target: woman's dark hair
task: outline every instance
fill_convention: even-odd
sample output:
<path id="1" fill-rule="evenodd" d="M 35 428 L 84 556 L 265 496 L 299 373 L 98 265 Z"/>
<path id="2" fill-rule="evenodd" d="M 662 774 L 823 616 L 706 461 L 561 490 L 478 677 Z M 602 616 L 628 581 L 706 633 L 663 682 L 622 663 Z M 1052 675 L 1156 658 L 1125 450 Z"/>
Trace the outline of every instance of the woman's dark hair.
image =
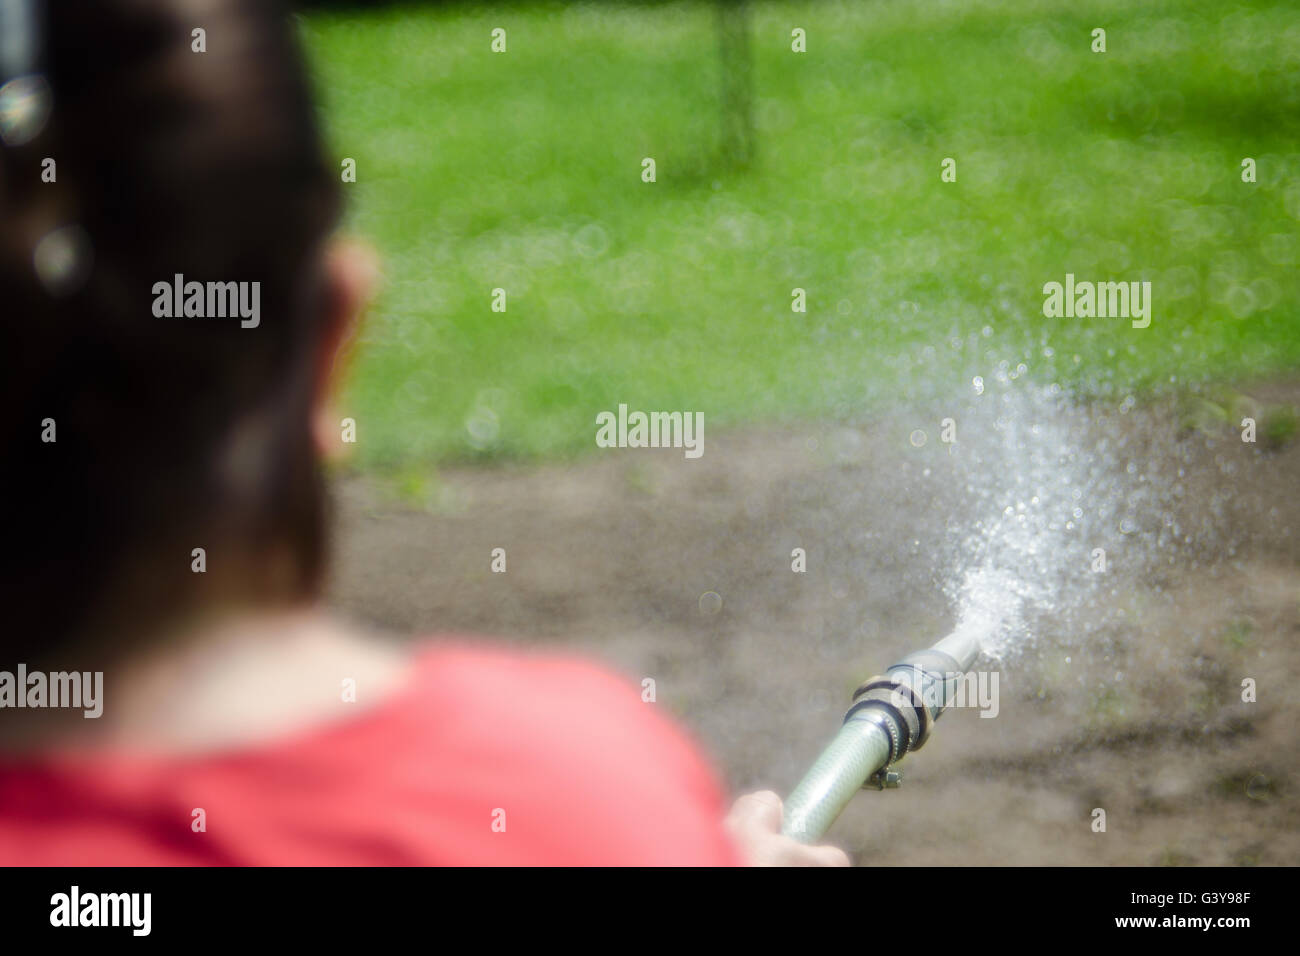
<path id="1" fill-rule="evenodd" d="M 293 17 L 271 0 L 168 2 L 164 0 L 50 0 L 34 30 L 35 84 L 47 83 L 50 112 L 36 138 L 0 145 L 0 548 L 0 607 L 6 619 L 0 659 L 34 661 L 112 634 L 143 632 L 235 585 L 243 598 L 282 600 L 311 596 L 319 585 L 324 555 L 324 493 L 309 428 L 317 364 L 330 313 L 321 268 L 323 242 L 338 218 L 339 184 L 323 153 Z M 153 286 L 181 274 L 187 281 L 260 283 L 260 323 L 246 329 L 238 318 L 156 317 Z M 207 573 L 192 571 L 194 548 L 205 548 Z M 196 52 L 195 29 L 204 30 L 205 52 Z"/>

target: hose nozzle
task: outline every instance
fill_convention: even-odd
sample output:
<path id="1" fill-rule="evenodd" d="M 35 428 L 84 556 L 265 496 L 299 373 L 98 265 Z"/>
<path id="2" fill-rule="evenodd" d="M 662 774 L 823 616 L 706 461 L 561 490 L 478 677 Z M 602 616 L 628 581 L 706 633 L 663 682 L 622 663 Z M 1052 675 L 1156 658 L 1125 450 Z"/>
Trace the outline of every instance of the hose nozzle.
<path id="1" fill-rule="evenodd" d="M 855 692 L 840 731 L 786 801 L 784 833 L 806 842 L 821 836 L 859 788 L 890 789 L 898 786 L 901 776 L 891 767 L 909 752 L 920 749 L 929 738 L 935 721 L 956 697 L 958 683 L 979 654 L 978 640 L 959 631 L 929 648 L 909 654 L 880 674 L 863 683 Z"/>

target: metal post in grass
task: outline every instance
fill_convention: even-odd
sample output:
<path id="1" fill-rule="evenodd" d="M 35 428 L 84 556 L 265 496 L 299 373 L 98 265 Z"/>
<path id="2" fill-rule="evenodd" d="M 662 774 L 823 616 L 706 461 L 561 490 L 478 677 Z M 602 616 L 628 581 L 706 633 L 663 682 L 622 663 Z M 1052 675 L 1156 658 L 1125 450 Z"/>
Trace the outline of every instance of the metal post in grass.
<path id="1" fill-rule="evenodd" d="M 753 163 L 756 153 L 753 95 L 753 62 L 750 38 L 750 14 L 747 0 L 715 0 L 715 24 L 718 41 L 720 69 L 721 145 L 723 159 L 729 165 L 740 168 L 748 167 Z"/>

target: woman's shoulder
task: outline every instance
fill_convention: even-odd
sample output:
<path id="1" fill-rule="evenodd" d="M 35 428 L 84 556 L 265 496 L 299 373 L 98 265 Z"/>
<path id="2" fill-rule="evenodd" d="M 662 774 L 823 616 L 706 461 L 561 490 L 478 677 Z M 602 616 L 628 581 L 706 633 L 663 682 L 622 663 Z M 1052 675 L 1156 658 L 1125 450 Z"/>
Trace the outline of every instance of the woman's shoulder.
<path id="1" fill-rule="evenodd" d="M 69 833 L 78 832 L 76 859 L 103 863 L 204 862 L 267 864 L 726 864 L 736 859 L 721 825 L 721 794 L 715 776 L 692 738 L 634 680 L 574 654 L 533 652 L 451 636 L 411 645 L 398 680 L 376 701 L 367 701 L 367 681 L 356 682 L 356 712 L 259 743 L 192 755 L 100 754 L 89 760 L 61 760 L 0 767 L 0 838 L 10 829 L 12 861 L 64 863 Z M 342 673 L 343 699 L 348 699 L 347 675 Z"/>
<path id="2" fill-rule="evenodd" d="M 676 779 L 714 796 L 714 775 L 693 736 L 657 702 L 652 680 L 624 675 L 594 660 L 568 652 L 543 652 L 475 643 L 455 637 L 428 642 L 413 657 L 408 700 L 416 719 L 431 723 L 439 740 L 505 750 L 522 766 L 538 772 L 578 772 L 589 780 L 605 769 L 627 778 L 655 777 Z"/>
<path id="3" fill-rule="evenodd" d="M 731 863 L 734 854 L 721 828 L 722 804 L 718 780 L 692 736 L 662 709 L 643 682 L 571 653 L 539 653 L 452 637 L 430 641 L 413 654 L 409 684 L 388 709 L 388 718 L 374 727 L 374 748 L 412 788 L 426 792 L 446 835 L 454 823 L 467 860 L 510 862 Z"/>

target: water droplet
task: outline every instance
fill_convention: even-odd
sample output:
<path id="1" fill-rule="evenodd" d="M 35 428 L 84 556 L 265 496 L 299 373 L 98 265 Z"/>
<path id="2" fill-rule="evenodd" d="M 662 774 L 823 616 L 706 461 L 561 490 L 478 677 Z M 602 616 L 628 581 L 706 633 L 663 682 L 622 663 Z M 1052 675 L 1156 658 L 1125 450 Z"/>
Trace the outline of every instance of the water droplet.
<path id="1" fill-rule="evenodd" d="M 923 430 L 917 429 L 912 432 L 909 438 L 910 443 L 915 447 L 920 448 L 927 442 L 927 435 Z"/>
<path id="2" fill-rule="evenodd" d="M 609 239 L 604 229 L 595 222 L 584 226 L 575 233 L 572 240 L 575 249 L 582 257 L 593 258 L 603 255 L 609 246 Z"/>
<path id="3" fill-rule="evenodd" d="M 38 277 L 49 293 L 57 297 L 69 295 L 77 290 L 89 276 L 93 259 L 92 249 L 89 237 L 80 226 L 74 224 L 55 229 L 45 235 L 37 244 L 33 253 L 33 266 Z"/>
<path id="4" fill-rule="evenodd" d="M 699 597 L 699 608 L 702 614 L 709 616 L 715 615 L 721 610 L 723 602 L 721 596 L 717 593 L 713 591 L 706 591 Z"/>
<path id="5" fill-rule="evenodd" d="M 36 138 L 44 127 L 52 109 L 52 96 L 49 85 L 44 76 L 39 74 L 31 74 L 14 78 L 0 87 L 0 139 L 8 146 L 21 146 Z"/>
<path id="6" fill-rule="evenodd" d="M 488 447 L 497 439 L 500 429 L 498 416 L 492 409 L 480 406 L 473 409 L 465 421 L 465 425 L 470 445 L 477 449 L 482 450 Z"/>
<path id="7" fill-rule="evenodd" d="M 984 379 L 980 376 L 975 376 L 972 381 L 975 392 L 978 395 L 982 395 L 984 391 Z"/>

